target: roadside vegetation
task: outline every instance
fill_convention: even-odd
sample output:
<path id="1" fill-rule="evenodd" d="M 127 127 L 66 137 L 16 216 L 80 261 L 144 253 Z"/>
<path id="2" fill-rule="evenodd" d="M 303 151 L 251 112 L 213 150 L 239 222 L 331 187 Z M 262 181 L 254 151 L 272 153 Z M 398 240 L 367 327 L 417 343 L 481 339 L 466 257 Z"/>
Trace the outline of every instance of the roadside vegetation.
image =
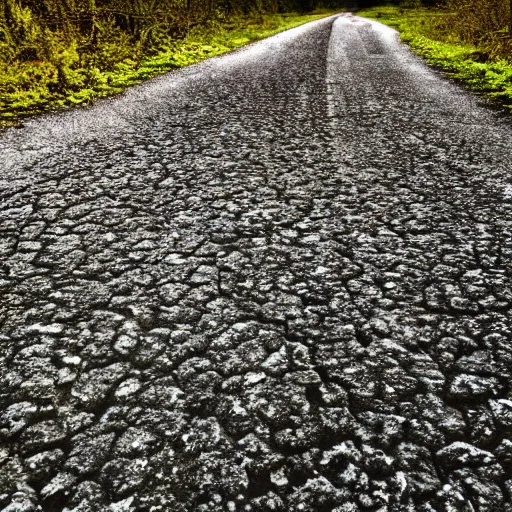
<path id="1" fill-rule="evenodd" d="M 416 2 L 409 2 L 400 6 L 382 6 L 359 10 L 358 15 L 377 20 L 398 30 L 403 41 L 408 43 L 414 52 L 425 58 L 428 63 L 443 70 L 472 89 L 492 98 L 512 110 L 512 40 L 510 30 L 510 0 L 447 0 L 434 7 L 427 8 Z"/>
<path id="2" fill-rule="evenodd" d="M 97 98 L 120 92 L 128 86 L 172 69 L 197 62 L 326 15 L 337 5 L 335 0 L 310 14 L 303 14 L 315 8 L 314 0 L 0 0 L 0 126 L 16 125 L 23 117 L 51 109 L 87 103 Z"/>

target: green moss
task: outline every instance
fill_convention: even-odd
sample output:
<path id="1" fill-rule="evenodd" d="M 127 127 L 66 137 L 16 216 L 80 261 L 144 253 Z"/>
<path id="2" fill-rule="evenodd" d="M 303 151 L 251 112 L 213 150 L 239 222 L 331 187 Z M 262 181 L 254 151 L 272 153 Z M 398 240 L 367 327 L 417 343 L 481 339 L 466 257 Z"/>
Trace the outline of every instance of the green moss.
<path id="1" fill-rule="evenodd" d="M 447 31 L 440 33 L 434 28 L 442 21 L 445 27 L 450 24 L 445 21 L 452 15 L 448 12 L 437 9 L 415 8 L 403 8 L 390 6 L 361 10 L 358 15 L 378 21 L 394 28 L 399 32 L 402 40 L 408 44 L 414 52 L 424 58 L 428 63 L 441 69 L 450 76 L 459 80 L 471 89 L 499 101 L 505 108 L 512 109 L 512 61 L 492 54 L 484 47 L 475 46 L 461 43 Z"/>
<path id="2" fill-rule="evenodd" d="M 96 52 L 88 54 L 84 58 L 78 55 L 76 41 L 67 45 L 55 43 L 54 59 L 42 61 L 23 62 L 13 59 L 9 63 L 0 61 L 0 126 L 11 126 L 24 117 L 59 107 L 67 107 L 91 102 L 96 99 L 121 92 L 125 88 L 170 70 L 196 63 L 210 57 L 222 54 L 249 43 L 323 17 L 330 13 L 324 12 L 314 15 L 258 15 L 252 18 L 240 18 L 208 28 L 194 28 L 185 39 L 160 43 L 158 52 L 151 48 L 144 55 L 139 46 L 125 39 L 121 42 L 105 41 L 97 46 Z"/>

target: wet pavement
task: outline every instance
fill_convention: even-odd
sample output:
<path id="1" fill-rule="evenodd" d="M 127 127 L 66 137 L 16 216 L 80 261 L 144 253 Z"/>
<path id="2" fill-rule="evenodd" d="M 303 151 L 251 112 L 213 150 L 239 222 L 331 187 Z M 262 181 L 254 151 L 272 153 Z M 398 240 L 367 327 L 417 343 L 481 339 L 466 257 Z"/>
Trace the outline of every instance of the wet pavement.
<path id="1" fill-rule="evenodd" d="M 510 118 L 495 112 L 411 55 L 391 29 L 347 14 L 309 24 L 233 53 L 160 77 L 92 107 L 35 119 L 0 136 L 0 234 L 0 507 L 4 512 L 193 511 L 510 511 L 512 488 L 512 124 Z"/>

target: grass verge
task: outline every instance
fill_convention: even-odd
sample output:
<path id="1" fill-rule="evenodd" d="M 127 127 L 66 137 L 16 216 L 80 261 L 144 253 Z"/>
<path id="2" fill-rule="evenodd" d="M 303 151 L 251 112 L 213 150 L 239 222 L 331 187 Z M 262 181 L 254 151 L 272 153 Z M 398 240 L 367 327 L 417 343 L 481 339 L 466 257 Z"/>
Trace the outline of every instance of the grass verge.
<path id="1" fill-rule="evenodd" d="M 492 56 L 488 54 L 485 48 L 464 44 L 456 41 L 448 41 L 449 37 L 436 31 L 435 27 L 440 24 L 447 25 L 446 20 L 452 14 L 439 9 L 415 8 L 407 8 L 392 6 L 385 6 L 361 10 L 356 14 L 378 21 L 394 28 L 399 32 L 402 40 L 409 45 L 414 52 L 422 57 L 430 64 L 446 72 L 450 77 L 458 79 L 472 90 L 491 98 L 508 109 L 512 110 L 512 60 Z"/>
<path id="2" fill-rule="evenodd" d="M 56 87 L 59 71 L 51 62 L 39 61 L 19 62 L 6 64 L 0 61 L 0 128 L 10 126 L 20 126 L 23 118 L 46 111 L 89 103 L 99 98 L 122 92 L 125 88 L 173 69 L 196 63 L 207 58 L 218 55 L 278 33 L 327 16 L 333 13 L 322 12 L 317 14 L 305 15 L 290 14 L 270 15 L 256 15 L 252 17 L 234 18 L 224 23 L 207 28 L 203 27 L 191 31 L 185 39 L 173 41 L 164 48 L 138 59 L 124 58 L 106 72 L 92 66 L 86 69 L 66 69 L 66 80 L 70 87 L 64 89 Z"/>

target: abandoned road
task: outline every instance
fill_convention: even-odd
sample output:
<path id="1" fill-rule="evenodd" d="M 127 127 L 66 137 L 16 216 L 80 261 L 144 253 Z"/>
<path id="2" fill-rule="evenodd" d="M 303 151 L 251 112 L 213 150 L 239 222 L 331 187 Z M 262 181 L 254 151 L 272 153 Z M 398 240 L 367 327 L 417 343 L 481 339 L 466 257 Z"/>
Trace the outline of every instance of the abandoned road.
<path id="1" fill-rule="evenodd" d="M 227 55 L 157 78 L 93 107 L 40 117 L 0 135 L 0 326 L 0 507 L 4 512 L 255 511 L 512 511 L 512 121 L 413 57 L 392 29 L 345 13 L 300 27 Z"/>

